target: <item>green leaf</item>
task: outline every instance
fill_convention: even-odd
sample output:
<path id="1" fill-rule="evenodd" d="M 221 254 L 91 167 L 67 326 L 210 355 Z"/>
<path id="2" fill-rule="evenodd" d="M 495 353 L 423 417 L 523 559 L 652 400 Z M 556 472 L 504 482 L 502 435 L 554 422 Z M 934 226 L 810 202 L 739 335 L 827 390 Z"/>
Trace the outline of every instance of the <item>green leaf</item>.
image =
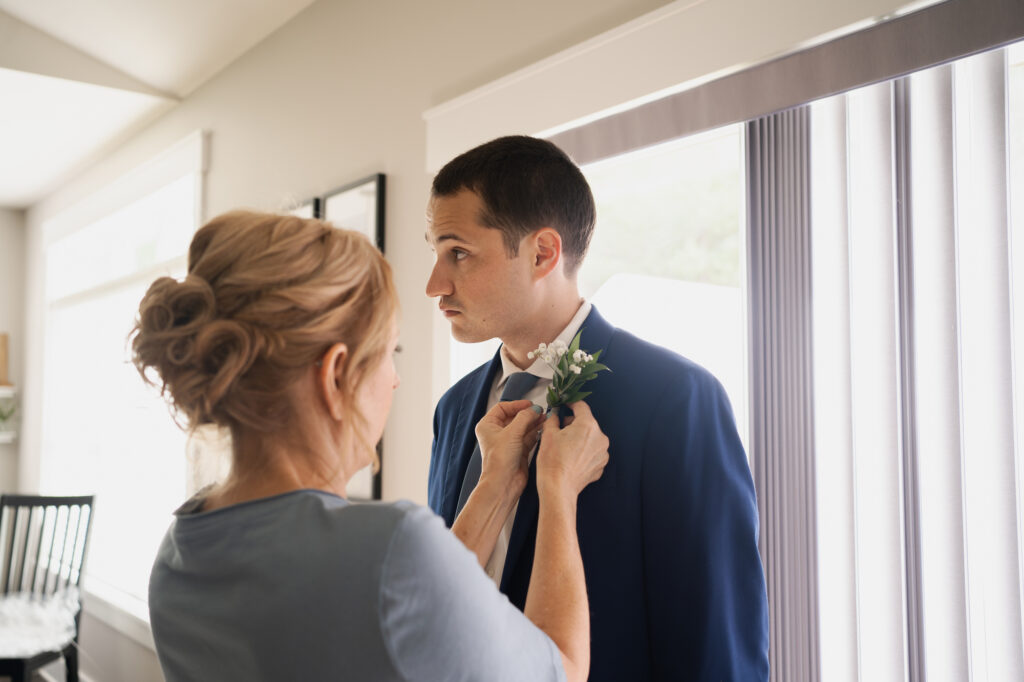
<path id="1" fill-rule="evenodd" d="M 592 392 L 576 392 L 565 400 L 565 404 L 573 403 L 581 400 L 592 394 Z"/>
<path id="2" fill-rule="evenodd" d="M 607 370 L 607 367 L 596 362 L 595 364 L 591 365 L 584 369 L 580 376 L 585 380 L 589 380 L 595 378 L 600 371 Z"/>
<path id="3" fill-rule="evenodd" d="M 602 353 L 604 349 L 601 349 L 596 352 L 592 354 L 591 354 L 594 361 L 596 362 Z"/>
<path id="4" fill-rule="evenodd" d="M 571 357 L 579 348 L 581 336 L 583 329 L 581 328 L 574 337 L 569 345 L 567 356 Z"/>
<path id="5" fill-rule="evenodd" d="M 569 373 L 568 367 L 569 363 L 569 356 L 567 352 L 559 359 L 558 366 L 561 371 L 562 376 L 567 376 Z"/>

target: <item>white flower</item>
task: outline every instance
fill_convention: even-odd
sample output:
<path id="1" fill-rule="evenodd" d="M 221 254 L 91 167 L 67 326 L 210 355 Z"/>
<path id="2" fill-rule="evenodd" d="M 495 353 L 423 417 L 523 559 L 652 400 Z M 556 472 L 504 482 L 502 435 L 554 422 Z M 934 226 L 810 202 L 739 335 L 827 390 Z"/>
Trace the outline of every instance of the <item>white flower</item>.
<path id="1" fill-rule="evenodd" d="M 571 345 L 557 339 L 549 344 L 540 344 L 538 348 L 527 355 L 531 358 L 542 358 L 554 372 L 552 384 L 547 393 L 547 399 L 549 410 L 569 402 L 583 399 L 591 393 L 581 390 L 584 383 L 595 378 L 597 373 L 609 368 L 596 362 L 596 358 L 578 347 L 582 331 L 576 333 Z M 584 368 L 587 370 L 587 377 L 582 376 Z M 569 353 L 571 347 L 573 352 Z"/>
<path id="2" fill-rule="evenodd" d="M 534 359 L 535 355 L 535 351 L 531 351 L 527 353 L 528 360 L 529 359 Z"/>

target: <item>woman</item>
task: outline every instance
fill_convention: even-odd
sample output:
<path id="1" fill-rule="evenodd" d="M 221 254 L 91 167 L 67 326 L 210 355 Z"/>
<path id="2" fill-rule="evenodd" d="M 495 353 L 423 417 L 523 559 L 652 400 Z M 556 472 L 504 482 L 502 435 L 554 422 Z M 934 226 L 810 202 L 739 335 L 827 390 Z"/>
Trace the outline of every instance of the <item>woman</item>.
<path id="1" fill-rule="evenodd" d="M 203 491 L 180 508 L 155 561 L 150 584 L 151 625 L 167 680 L 585 680 L 590 666 L 587 600 L 575 527 L 576 495 L 603 471 L 609 445 L 584 404 L 577 404 L 575 421 L 561 429 L 556 417 L 545 422 L 536 464 L 540 502 L 535 563 L 525 617 L 497 591 L 474 557 L 432 513 L 411 503 L 348 505 L 344 493 L 351 474 L 372 463 L 398 381 L 392 358 L 397 342 L 397 299 L 388 264 L 364 237 L 315 220 L 237 211 L 213 219 L 197 232 L 190 246 L 188 276 L 181 282 L 166 277 L 155 281 L 142 301 L 133 337 L 134 362 L 142 375 L 158 385 L 190 427 L 213 423 L 229 428 L 233 437 L 232 471 L 225 482 Z M 522 491 L 528 450 L 541 423 L 527 400 L 499 404 L 481 421 L 482 480 L 503 481 L 513 490 Z M 459 523 L 484 528 L 488 520 L 470 518 Z"/>

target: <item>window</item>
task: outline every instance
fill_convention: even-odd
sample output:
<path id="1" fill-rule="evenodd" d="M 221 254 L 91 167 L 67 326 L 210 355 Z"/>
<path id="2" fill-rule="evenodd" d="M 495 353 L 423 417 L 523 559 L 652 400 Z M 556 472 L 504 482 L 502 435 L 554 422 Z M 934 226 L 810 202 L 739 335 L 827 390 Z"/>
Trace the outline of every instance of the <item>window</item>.
<path id="1" fill-rule="evenodd" d="M 597 205 L 597 224 L 590 249 L 580 271 L 580 292 L 591 300 L 611 323 L 653 343 L 673 350 L 710 370 L 723 384 L 730 399 L 744 443 L 747 437 L 746 329 L 744 247 L 743 126 L 734 125 L 583 166 Z"/>
<path id="2" fill-rule="evenodd" d="M 158 160 L 92 198 L 92 206 L 63 215 L 44 226 L 46 300 L 40 488 L 45 494 L 96 494 L 95 516 L 83 584 L 90 593 L 147 621 L 146 601 L 149 571 L 159 543 L 169 523 L 170 513 L 184 500 L 186 489 L 185 435 L 169 418 L 167 406 L 154 390 L 144 384 L 131 362 L 127 339 L 144 292 L 156 277 L 184 275 L 187 246 L 199 222 L 202 138 L 197 134 Z"/>

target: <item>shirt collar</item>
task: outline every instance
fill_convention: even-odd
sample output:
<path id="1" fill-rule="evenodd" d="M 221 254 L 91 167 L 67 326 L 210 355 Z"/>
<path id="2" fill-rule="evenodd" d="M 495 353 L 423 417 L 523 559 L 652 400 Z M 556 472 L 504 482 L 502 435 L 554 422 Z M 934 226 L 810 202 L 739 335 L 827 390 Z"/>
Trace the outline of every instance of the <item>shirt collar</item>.
<path id="1" fill-rule="evenodd" d="M 553 371 L 541 358 L 537 358 L 527 369 L 521 371 L 509 357 L 503 344 L 499 353 L 502 365 L 502 373 L 497 386 L 499 390 L 503 387 L 509 376 L 519 372 L 526 371 L 544 380 L 551 381 L 553 377 Z M 557 340 L 561 341 L 568 345 L 574 337 L 591 311 L 593 304 L 584 298 L 579 308 L 568 324 L 556 338 L 547 343 Z"/>

